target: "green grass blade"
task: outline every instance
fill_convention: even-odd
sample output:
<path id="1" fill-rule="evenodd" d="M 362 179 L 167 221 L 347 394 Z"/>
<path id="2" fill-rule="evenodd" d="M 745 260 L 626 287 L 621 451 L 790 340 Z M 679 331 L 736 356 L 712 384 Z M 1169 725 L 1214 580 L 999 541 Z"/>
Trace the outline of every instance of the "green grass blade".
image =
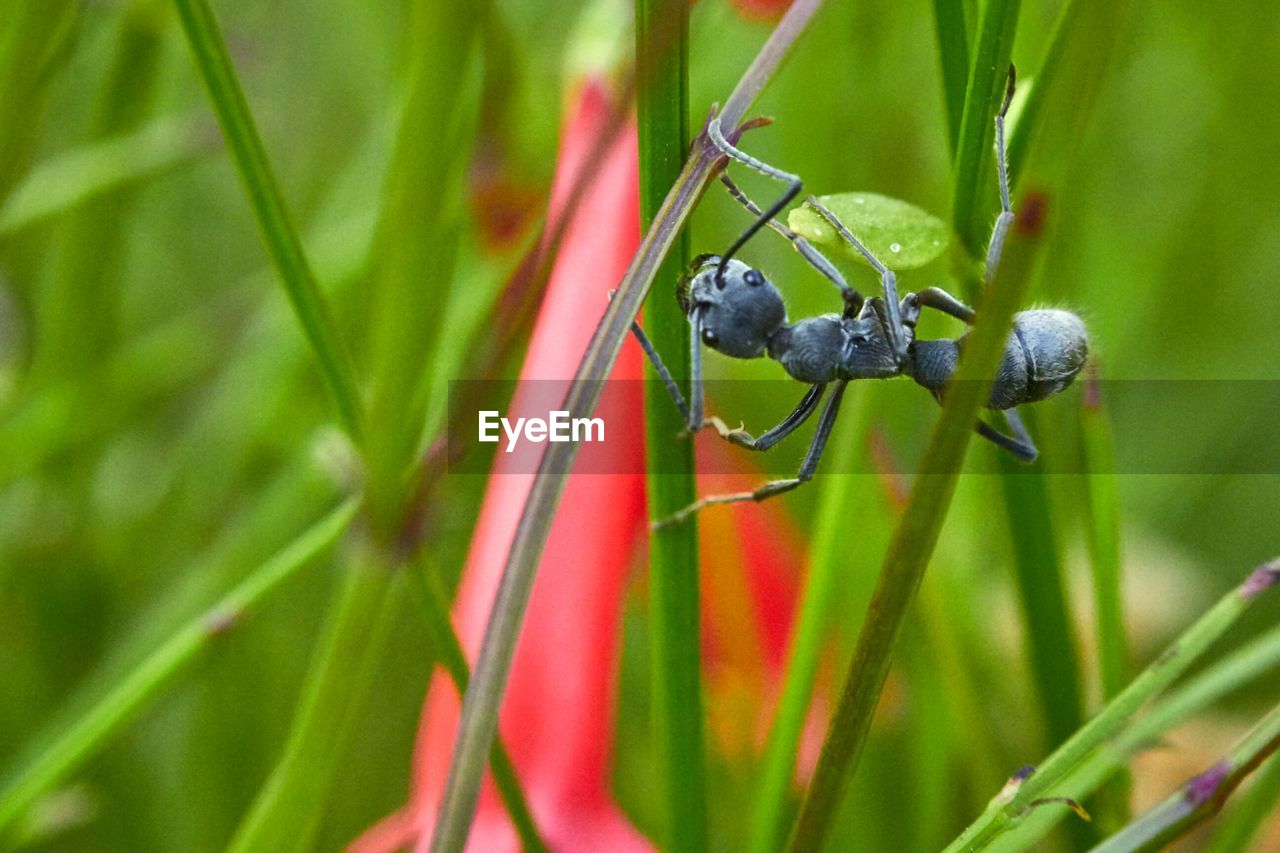
<path id="1" fill-rule="evenodd" d="M 670 526 L 651 534 L 649 556 L 650 582 L 650 622 L 654 640 L 651 658 L 653 717 L 665 816 L 662 847 L 675 851 L 703 851 L 708 842 L 704 728 L 702 698 L 698 528 L 693 523 Z M 637 95 L 641 215 L 643 228 L 650 229 L 669 189 L 676 182 L 688 147 L 688 3 L 681 0 L 639 0 L 635 3 Z M 649 364 L 645 406 L 649 509 L 652 518 L 665 518 L 696 499 L 693 442 L 679 437 L 684 428 L 680 414 Z M 645 319 L 646 331 L 675 377 L 686 381 L 689 375 L 688 323 L 674 299 L 650 301 Z M 683 232 L 657 272 L 659 280 L 674 281 L 683 273 L 690 257 L 688 232 Z"/>
<path id="2" fill-rule="evenodd" d="M 1039 765 L 1034 773 L 1020 783 L 1013 795 L 996 797 L 982 815 L 948 846 L 948 852 L 983 848 L 1016 823 L 1030 804 L 1060 782 L 1096 749 L 1114 736 L 1143 704 L 1169 686 L 1234 623 L 1263 591 L 1275 585 L 1280 576 L 1280 560 L 1259 568 L 1242 584 L 1230 592 L 1188 629 L 1154 662 L 1135 679 L 1099 713 Z"/>
<path id="3" fill-rule="evenodd" d="M 463 704 L 457 738 L 433 840 L 436 851 L 462 851 L 475 808 L 488 751 L 496 733 L 498 708 L 506 687 L 521 625 L 557 504 L 565 485 L 565 475 L 576 453 L 576 443 L 551 443 L 543 454 L 538 473 L 518 523 L 469 688 Z M 663 260 L 712 177 L 717 156 L 701 136 L 645 236 L 591 340 L 563 406 L 570 418 L 590 416 L 599 400 L 601 381 L 607 378 Z M 821 0 L 795 0 L 723 106 L 721 117 L 728 126 L 736 126 L 744 117 L 747 108 L 770 79 L 821 4 Z"/>
<path id="4" fill-rule="evenodd" d="M 440 664 L 445 668 L 460 696 L 464 694 L 470 681 L 470 671 L 462 648 L 449 617 L 448 597 L 433 566 L 421 559 L 412 572 L 414 590 L 421 606 L 424 626 L 427 630 L 430 643 Z M 537 853 L 548 849 L 539 834 L 509 754 L 498 734 L 490 753 L 490 767 L 495 784 L 511 818 L 525 853 Z"/>
<path id="5" fill-rule="evenodd" d="M 307 678 L 284 753 L 227 847 L 234 851 L 310 850 L 325 815 L 325 804 L 361 714 L 371 694 L 374 677 L 387 646 L 391 627 L 400 605 L 405 572 L 366 548 L 352 555 L 348 570 Z"/>
<path id="6" fill-rule="evenodd" d="M 1084 798 L 1123 769 L 1134 752 L 1147 748 L 1170 730 L 1234 691 L 1280 666 L 1280 628 L 1276 628 L 1212 664 L 1161 699 L 1146 713 L 1131 724 L 1109 745 L 1094 752 L 1063 780 L 1049 789 L 1049 794 Z M 994 849 L 1026 849 L 1035 843 L 1066 814 L 1065 810 L 1038 809 L 995 842 Z"/>
<path id="7" fill-rule="evenodd" d="M 1063 741 L 1083 723 L 1083 689 L 1074 623 L 1065 589 L 1058 539 L 1042 464 L 1026 465 L 1000 452 L 1001 483 L 1013 547 L 1015 570 L 1034 679 L 1045 725 L 1046 749 Z"/>
<path id="8" fill-rule="evenodd" d="M 927 448 L 907 506 L 890 542 L 872 603 L 844 683 L 812 781 L 790 841 L 790 850 L 820 850 L 866 741 L 873 713 L 889 671 L 892 652 L 941 530 L 979 410 L 987 400 L 992 378 L 1004 349 L 1012 319 L 1028 292 L 1045 212 L 1043 198 L 1027 199 L 1010 231 L 1002 261 L 979 306 L 978 322 L 967 340 L 966 349 Z"/>
<path id="9" fill-rule="evenodd" d="M 770 853 L 779 849 L 785 840 L 799 745 L 812 696 L 833 601 L 841 582 L 847 582 L 845 555 L 848 519 L 854 515 L 855 476 L 837 475 L 826 478 L 817 512 L 804 587 L 794 625 L 776 713 L 766 744 L 752 819 L 752 850 L 756 853 Z M 867 428 L 867 407 L 859 404 L 862 387 L 849 387 L 843 403 L 843 415 L 831 440 L 829 471 L 839 472 L 853 471 L 855 454 L 864 452 L 859 440 Z"/>
<path id="10" fill-rule="evenodd" d="M 966 23 L 964 5 L 958 0 L 933 0 L 935 32 L 937 38 L 950 147 L 953 157 L 956 153 L 963 117 L 965 94 L 969 76 L 969 29 Z"/>
<path id="11" fill-rule="evenodd" d="M 362 427 L 361 407 L 351 363 L 311 271 L 300 239 L 293 226 L 215 18 L 206 0 L 174 0 L 188 41 L 205 84 L 231 155 L 241 176 L 264 239 L 290 301 L 308 339 L 319 360 L 321 371 L 336 403 L 341 424 L 358 442 Z"/>
<path id="12" fill-rule="evenodd" d="M 996 182 L 993 177 L 994 117 L 1003 99 L 1021 0 L 988 0 L 983 6 L 976 44 L 972 55 L 955 163 L 952 203 L 952 226 L 968 256 L 975 259 L 983 258 L 990 230 L 992 203 Z"/>
<path id="13" fill-rule="evenodd" d="M 1272 759 L 1266 766 L 1250 788 L 1239 797 L 1234 805 L 1220 821 L 1217 829 L 1206 849 L 1207 853 L 1237 853 L 1248 850 L 1263 823 L 1272 817 L 1280 800 L 1280 761 Z"/>
<path id="14" fill-rule="evenodd" d="M 369 295 L 373 306 L 369 406 L 370 429 L 366 446 L 369 510 L 376 537 L 386 542 L 400 535 L 399 526 L 414 484 L 408 473 L 420 447 L 435 371 L 431 370 L 453 284 L 463 206 L 464 185 L 479 107 L 482 77 L 477 37 L 487 6 L 419 2 L 412 4 L 408 24 L 408 89 L 405 108 L 384 190 L 385 200 L 375 239 L 375 276 Z"/>
<path id="15" fill-rule="evenodd" d="M 14 774 L 0 797 L 0 833 L 9 828 L 34 800 L 79 768 L 148 705 L 226 629 L 334 543 L 350 523 L 355 513 L 355 501 L 349 501 L 324 518 L 255 570 L 209 610 L 194 619 L 157 648 L 135 669 L 116 683 L 105 696 L 29 764 Z"/>
<path id="16" fill-rule="evenodd" d="M 0 212 L 0 238 L 11 236 L 19 231 L 45 222 L 96 197 L 153 177 L 191 162 L 212 149 L 207 131 L 199 117 L 188 115 L 157 119 L 135 131 L 83 145 L 37 165 L 15 188 Z"/>
<path id="17" fill-rule="evenodd" d="M 1098 853 L 1125 853 L 1129 851 L 1161 849 L 1217 813 L 1243 779 L 1280 747 L 1280 706 L 1277 706 L 1252 729 L 1223 760 L 1187 782 L 1181 788 L 1094 849 Z"/>

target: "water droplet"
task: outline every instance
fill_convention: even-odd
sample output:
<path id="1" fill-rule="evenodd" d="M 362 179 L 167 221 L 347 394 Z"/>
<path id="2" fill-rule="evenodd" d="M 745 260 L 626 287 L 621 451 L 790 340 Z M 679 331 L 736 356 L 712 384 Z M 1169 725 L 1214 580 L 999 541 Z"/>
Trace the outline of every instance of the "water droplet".
<path id="1" fill-rule="evenodd" d="M 890 251 L 894 253 L 899 253 L 903 250 L 901 244 L 895 242 L 890 245 Z"/>
<path id="2" fill-rule="evenodd" d="M 863 205 L 865 204 L 866 199 L 862 197 L 857 197 L 853 200 L 856 204 Z"/>

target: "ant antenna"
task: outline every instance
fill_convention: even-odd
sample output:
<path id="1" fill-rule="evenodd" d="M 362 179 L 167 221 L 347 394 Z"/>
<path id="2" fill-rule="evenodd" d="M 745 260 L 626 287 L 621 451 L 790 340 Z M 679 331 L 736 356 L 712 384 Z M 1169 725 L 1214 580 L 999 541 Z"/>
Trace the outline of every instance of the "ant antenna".
<path id="1" fill-rule="evenodd" d="M 840 291 L 846 307 L 846 316 L 856 316 L 863 306 L 864 299 L 858 291 L 849 286 L 842 275 L 833 264 L 803 237 L 797 234 L 775 218 L 766 218 L 758 207 L 736 184 L 727 174 L 722 173 L 721 180 L 731 195 L 752 214 L 767 222 L 769 227 L 789 241 L 800 255 L 822 275 L 834 284 Z"/>
<path id="2" fill-rule="evenodd" d="M 1007 153 L 1005 142 L 1005 118 L 1010 107 L 1016 86 L 1016 68 L 1011 63 L 1004 100 L 995 118 L 996 132 L 996 155 L 1001 207 L 1001 211 L 994 227 L 988 249 L 985 273 L 986 282 L 990 283 L 993 279 L 1001 257 L 1007 233 L 1013 219 L 1009 183 Z"/>
<path id="3" fill-rule="evenodd" d="M 767 223 L 771 221 L 801 192 L 803 184 L 799 176 L 779 170 L 743 152 L 735 147 L 724 137 L 718 114 L 710 120 L 707 128 L 709 137 L 719 150 L 727 156 L 767 176 L 788 184 L 788 188 L 783 195 L 758 217 L 721 257 L 717 272 L 717 281 L 721 281 L 728 261 Z"/>

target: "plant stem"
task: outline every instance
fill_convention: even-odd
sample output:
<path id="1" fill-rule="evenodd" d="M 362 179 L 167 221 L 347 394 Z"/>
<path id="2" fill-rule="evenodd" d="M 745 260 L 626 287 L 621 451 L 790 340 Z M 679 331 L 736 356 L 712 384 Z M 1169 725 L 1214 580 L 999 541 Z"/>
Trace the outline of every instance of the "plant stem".
<path id="1" fill-rule="evenodd" d="M 358 443 L 361 436 L 362 416 L 353 370 L 308 263 L 301 241 L 293 226 L 215 18 L 206 0 L 174 0 L 188 41 L 205 84 L 226 141 L 246 189 L 265 242 L 278 271 L 291 304 L 320 363 L 321 371 L 337 406 L 339 419 L 345 430 Z"/>
<path id="2" fill-rule="evenodd" d="M 994 118 L 1001 101 L 1007 77 L 1021 0 L 988 0 L 983 5 L 977 40 L 972 57 L 955 162 L 952 204 L 952 225 L 967 255 L 972 258 L 982 258 L 989 235 L 991 190 L 997 182 L 988 179 L 994 140 Z"/>
<path id="3" fill-rule="evenodd" d="M 1211 853 L 1234 853 L 1250 849 L 1250 845 L 1260 828 L 1273 814 L 1280 797 L 1280 761 L 1272 759 L 1250 789 L 1238 798 L 1236 804 L 1221 821 L 1207 849 Z"/>
<path id="4" fill-rule="evenodd" d="M 797 758 L 804 723 L 809 710 L 833 598 L 845 573 L 844 552 L 855 481 L 854 476 L 841 473 L 826 478 L 817 512 L 804 587 L 792 633 L 776 715 L 766 743 L 752 821 L 751 848 L 756 853 L 770 853 L 779 849 L 785 840 Z M 859 405 L 862 387 L 850 386 L 843 404 L 844 411 L 831 442 L 829 471 L 850 472 L 855 454 L 863 452 L 857 437 L 864 436 L 867 424 L 866 407 Z"/>
<path id="5" fill-rule="evenodd" d="M 866 740 L 874 711 L 889 670 L 893 648 L 928 563 L 947 512 L 979 409 L 985 402 L 1007 340 L 1014 313 L 1024 300 L 1034 268 L 1035 251 L 1045 215 L 1043 198 L 1035 197 L 1025 200 L 1010 232 L 1002 261 L 979 306 L 978 321 L 970 337 L 926 451 L 907 506 L 890 543 L 875 592 L 812 781 L 790 841 L 790 850 L 820 850 Z"/>
<path id="6" fill-rule="evenodd" d="M 353 556 L 312 665 L 294 719 L 284 753 L 227 847 L 242 853 L 310 849 L 325 814 L 325 801 L 372 687 L 400 601 L 404 570 L 387 562 L 374 549 L 365 547 Z"/>
<path id="7" fill-rule="evenodd" d="M 153 701 L 170 682 L 226 631 L 234 628 L 243 615 L 328 548 L 348 526 L 355 513 L 356 501 L 348 501 L 297 537 L 294 541 L 265 562 L 209 609 L 193 619 L 151 653 L 33 761 L 16 774 L 0 796 L 0 833 L 9 827 L 36 798 L 68 776 L 109 742 L 118 732 Z"/>
<path id="8" fill-rule="evenodd" d="M 947 847 L 948 851 L 980 849 L 1014 824 L 1030 805 L 1073 770 L 1091 752 L 1113 736 L 1144 703 L 1167 687 L 1237 620 L 1262 591 L 1274 585 L 1280 573 L 1280 560 L 1259 568 L 1242 585 L 1231 591 L 1193 625 L 1106 707 L 1045 760 L 1031 775 L 1022 781 L 1012 795 L 996 797 L 981 816 Z"/>
<path id="9" fill-rule="evenodd" d="M 963 5 L 957 0 L 933 0 L 934 18 L 943 83 L 943 92 L 947 118 L 951 153 L 955 157 L 963 118 L 966 87 L 969 75 L 968 39 L 969 33 Z"/>
<path id="10" fill-rule="evenodd" d="M 449 617 L 448 597 L 433 566 L 429 565 L 424 557 L 419 559 L 412 572 L 413 586 L 420 604 L 430 643 L 439 663 L 444 667 L 460 696 L 465 693 L 470 679 L 470 671 L 462 648 Z M 510 756 L 498 734 L 491 749 L 489 763 L 495 784 L 515 827 L 525 853 L 537 853 L 548 849 L 540 837 Z"/>
<path id="11" fill-rule="evenodd" d="M 1246 776 L 1280 747 L 1280 706 L 1277 706 L 1252 729 L 1223 760 L 1187 782 L 1184 786 L 1094 849 L 1098 853 L 1119 853 L 1138 850 L 1159 850 L 1218 812 L 1231 794 Z"/>
<path id="12" fill-rule="evenodd" d="M 650 539 L 650 622 L 654 638 L 651 671 L 655 740 L 659 757 L 661 797 L 666 815 L 663 849 L 675 851 L 695 851 L 707 848 L 707 829 L 702 695 L 698 535 L 697 524 L 678 524 L 653 533 Z M 688 0 L 635 0 L 636 60 L 641 220 L 644 228 L 650 229 L 668 191 L 678 177 L 688 146 Z M 690 504 L 696 498 L 693 441 L 679 437 L 685 424 L 650 364 L 645 390 L 646 447 L 650 473 L 647 480 L 649 512 L 653 518 L 663 518 Z M 689 372 L 687 321 L 674 299 L 651 302 L 646 313 L 647 332 L 675 377 L 687 379 Z M 656 274 L 660 280 L 675 281 L 689 261 L 689 236 L 684 230 Z"/>
<path id="13" fill-rule="evenodd" d="M 463 848 L 476 805 L 485 759 L 496 732 L 498 709 L 507 683 L 516 643 L 539 562 L 576 447 L 574 442 L 548 444 L 516 531 L 463 706 L 448 778 L 433 839 L 434 850 L 459 851 Z M 704 135 L 699 138 L 678 179 L 667 196 L 598 325 L 562 407 L 571 417 L 587 417 L 593 412 L 606 379 L 662 261 L 714 173 L 719 156 Z M 724 105 L 721 116 L 726 127 L 735 127 L 821 4 L 821 0 L 795 0 Z"/>
<path id="14" fill-rule="evenodd" d="M 1223 697 L 1280 665 L 1280 628 L 1277 628 L 1213 664 L 1164 697 L 1148 712 L 1134 721 L 1109 744 L 1095 751 L 1063 780 L 1049 788 L 1049 794 L 1085 798 L 1126 765 L 1131 755 L 1157 741 L 1168 731 Z M 999 849 L 1026 849 L 1034 844 L 1067 813 L 1061 810 L 1036 809 L 1009 832 L 999 837 L 994 846 Z"/>

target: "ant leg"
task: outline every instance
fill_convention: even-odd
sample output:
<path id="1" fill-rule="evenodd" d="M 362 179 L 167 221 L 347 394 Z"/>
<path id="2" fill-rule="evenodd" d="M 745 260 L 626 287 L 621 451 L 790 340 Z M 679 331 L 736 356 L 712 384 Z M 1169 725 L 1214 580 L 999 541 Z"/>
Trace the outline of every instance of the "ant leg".
<path id="1" fill-rule="evenodd" d="M 985 277 L 987 284 L 993 280 L 1001 257 L 1008 230 L 1013 220 L 1009 183 L 1007 153 L 1005 142 L 1005 118 L 1013 97 L 1016 81 L 1015 67 L 1010 65 L 1008 81 L 1004 100 L 995 118 L 996 128 L 996 153 L 998 180 L 1001 202 L 1001 212 L 996 221 L 989 243 L 986 262 Z"/>
<path id="2" fill-rule="evenodd" d="M 840 290 L 845 306 L 845 317 L 856 317 L 865 301 L 860 293 L 848 285 L 842 274 L 835 268 L 833 264 L 804 238 L 794 232 L 775 218 L 767 220 L 769 227 L 789 241 L 800 255 L 822 275 L 830 281 Z M 759 208 L 736 184 L 727 174 L 721 174 L 721 180 L 733 198 L 743 205 L 754 216 L 760 217 L 764 216 Z"/>
<path id="3" fill-rule="evenodd" d="M 688 433 L 695 433 L 701 428 L 704 402 L 701 363 L 702 327 L 702 310 L 696 307 L 689 313 L 690 331 L 690 395 L 687 428 Z"/>
<path id="4" fill-rule="evenodd" d="M 677 384 L 649 339 L 637 322 L 632 322 L 631 330 L 645 354 L 649 359 L 676 405 L 686 423 L 688 423 L 690 414 L 689 409 L 680 392 Z"/>
<path id="5" fill-rule="evenodd" d="M 721 437 L 738 446 L 755 451 L 766 451 L 787 436 L 807 420 L 816 409 L 825 389 L 825 384 L 814 384 L 793 411 L 784 418 L 780 423 L 757 438 L 753 437 L 742 428 L 730 430 L 718 417 L 708 418 L 703 424 L 714 426 Z"/>
<path id="6" fill-rule="evenodd" d="M 974 425 L 978 434 L 1018 457 L 1021 461 L 1031 463 L 1038 457 L 1038 450 L 1026 429 L 1020 417 L 1014 409 L 1007 409 L 1003 413 L 1014 435 L 1013 437 L 1007 436 L 980 420 Z"/>
<path id="7" fill-rule="evenodd" d="M 859 240 L 846 227 L 833 213 L 814 196 L 809 196 L 805 201 L 864 257 L 880 276 L 887 315 L 886 333 L 899 364 L 907 358 L 907 346 L 896 288 L 896 276 Z"/>
<path id="8" fill-rule="evenodd" d="M 928 307 L 972 325 L 976 316 L 975 311 L 939 287 L 929 287 L 917 293 L 911 294 L 904 298 L 901 310 L 904 324 L 914 326 L 921 308 Z"/>
<path id="9" fill-rule="evenodd" d="M 710 139 L 723 154 L 767 176 L 788 184 L 787 189 L 768 209 L 764 211 L 730 247 L 721 257 L 717 275 L 722 276 L 728 261 L 768 222 L 772 221 L 800 192 L 803 185 L 799 176 L 777 169 L 739 150 L 726 139 L 721 128 L 720 118 L 718 114 L 708 122 L 707 131 Z"/>
<path id="10" fill-rule="evenodd" d="M 834 424 L 847 381 L 839 381 L 821 416 L 809 449 L 795 478 L 770 481 L 752 491 L 704 497 L 666 518 L 653 522 L 651 527 L 656 530 L 684 521 L 707 506 L 753 501 L 757 502 L 792 490 L 812 479 Z"/>

